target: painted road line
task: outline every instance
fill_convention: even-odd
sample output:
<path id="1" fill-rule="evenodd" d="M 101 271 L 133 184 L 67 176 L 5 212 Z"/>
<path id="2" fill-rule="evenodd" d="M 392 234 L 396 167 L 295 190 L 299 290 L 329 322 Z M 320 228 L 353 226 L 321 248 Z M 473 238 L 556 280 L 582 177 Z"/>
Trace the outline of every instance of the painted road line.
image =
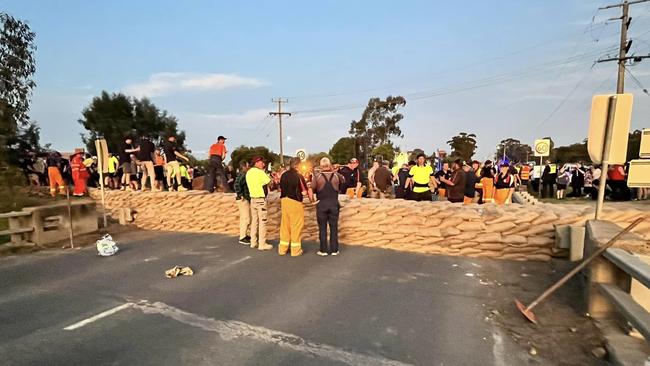
<path id="1" fill-rule="evenodd" d="M 71 325 L 62 329 L 66 330 L 74 330 L 101 319 L 112 315 L 120 311 L 133 306 L 133 303 L 126 303 L 121 305 L 120 305 L 91 317 Z"/>
<path id="2" fill-rule="evenodd" d="M 160 302 L 151 303 L 143 301 L 132 306 L 146 314 L 158 314 L 175 320 L 187 325 L 199 328 L 205 331 L 217 333 L 222 339 L 228 341 L 245 338 L 260 342 L 277 346 L 282 348 L 320 358 L 325 358 L 350 365 L 361 366 L 379 365 L 384 366 L 405 366 L 409 364 L 384 358 L 380 356 L 373 356 L 342 350 L 329 345 L 310 342 L 296 335 L 251 325 L 240 321 L 224 321 L 193 314 Z"/>

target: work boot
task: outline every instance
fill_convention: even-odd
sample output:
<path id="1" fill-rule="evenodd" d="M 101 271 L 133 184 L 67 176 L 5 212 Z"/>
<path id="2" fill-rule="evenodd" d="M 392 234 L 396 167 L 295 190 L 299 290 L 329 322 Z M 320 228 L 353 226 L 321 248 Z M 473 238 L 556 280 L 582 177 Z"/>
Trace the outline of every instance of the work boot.
<path id="1" fill-rule="evenodd" d="M 278 254 L 281 256 L 283 256 L 287 254 L 289 250 L 289 244 L 284 243 L 280 243 L 278 246 Z"/>
<path id="2" fill-rule="evenodd" d="M 301 246 L 292 246 L 291 249 L 291 257 L 297 257 L 302 255 L 303 254 L 303 250 L 302 250 Z"/>
<path id="3" fill-rule="evenodd" d="M 267 244 L 260 244 L 258 248 L 258 250 L 262 251 L 271 250 L 273 249 L 273 245 Z"/>
<path id="4" fill-rule="evenodd" d="M 256 249 L 258 245 L 253 243 L 251 243 L 250 246 L 251 249 Z"/>
<path id="5" fill-rule="evenodd" d="M 178 189 L 179 192 L 183 192 L 188 190 L 188 189 L 182 186 L 179 186 Z"/>

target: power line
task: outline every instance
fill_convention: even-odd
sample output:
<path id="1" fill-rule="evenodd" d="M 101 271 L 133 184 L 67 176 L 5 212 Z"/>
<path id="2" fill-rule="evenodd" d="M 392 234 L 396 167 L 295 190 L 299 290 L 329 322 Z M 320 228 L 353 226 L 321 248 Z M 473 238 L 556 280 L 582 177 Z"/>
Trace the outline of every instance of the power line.
<path id="1" fill-rule="evenodd" d="M 467 81 L 454 85 L 432 90 L 409 93 L 404 94 L 405 97 L 409 97 L 410 102 L 445 95 L 451 94 L 484 87 L 525 77 L 533 76 L 545 73 L 549 71 L 539 68 L 557 66 L 590 58 L 596 55 L 605 52 L 613 51 L 616 48 L 613 46 L 601 51 L 592 51 L 577 55 L 564 59 L 551 61 L 528 67 L 512 72 L 503 73 L 480 79 Z M 307 114 L 356 109 L 363 107 L 358 103 L 350 104 L 318 108 L 293 111 L 295 113 Z M 468 86 L 462 87 L 464 85 Z"/>
<path id="2" fill-rule="evenodd" d="M 636 77 L 634 76 L 629 68 L 625 67 L 625 70 L 635 83 L 646 95 L 650 96 L 650 94 L 648 91 Z"/>
<path id="3" fill-rule="evenodd" d="M 561 35 L 520 49 L 488 58 L 484 58 L 477 62 L 470 63 L 456 67 L 447 68 L 430 75 L 431 76 L 438 75 L 452 71 L 466 70 L 475 66 L 484 65 L 488 63 L 509 57 L 513 55 L 525 52 L 529 50 L 535 50 L 543 46 L 553 43 L 558 40 L 565 40 L 567 35 Z M 382 90 L 401 85 L 414 81 L 418 81 L 422 78 L 418 78 L 407 81 L 380 87 L 374 87 L 360 90 L 345 92 L 337 92 L 325 94 L 320 94 L 291 96 L 290 99 L 315 99 L 336 97 L 354 95 L 375 91 Z M 591 22 L 580 34 L 580 36 L 584 36 L 593 24 L 596 13 Z M 601 33 L 610 23 L 604 23 L 598 26 L 601 28 Z"/>

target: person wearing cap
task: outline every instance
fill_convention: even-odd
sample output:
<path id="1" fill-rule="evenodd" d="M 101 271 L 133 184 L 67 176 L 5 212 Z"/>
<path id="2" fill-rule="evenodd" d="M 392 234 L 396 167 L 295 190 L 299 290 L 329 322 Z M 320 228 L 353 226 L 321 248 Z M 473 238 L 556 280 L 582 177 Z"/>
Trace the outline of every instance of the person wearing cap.
<path id="1" fill-rule="evenodd" d="M 345 180 L 341 186 L 340 184 L 340 194 L 347 194 L 352 197 L 359 194 L 361 191 L 361 174 L 359 168 L 359 160 L 355 158 L 351 158 L 346 166 L 341 167 L 338 171 L 344 178 Z"/>
<path id="2" fill-rule="evenodd" d="M 224 192 L 231 192 L 228 186 L 223 164 L 227 154 L 227 149 L 225 144 L 226 138 L 223 136 L 219 136 L 216 143 L 210 146 L 209 153 L 209 164 L 205 180 L 204 190 L 206 190 L 213 194 L 215 188 L 215 184 L 218 176 L 221 183 L 220 183 Z"/>
<path id="3" fill-rule="evenodd" d="M 511 187 L 514 185 L 514 179 L 510 173 L 510 169 L 509 165 L 504 163 L 500 167 L 500 171 L 495 178 L 495 188 L 496 188 L 494 200 L 496 204 L 501 205 L 506 204 L 509 196 Z"/>
<path id="4" fill-rule="evenodd" d="M 281 215 L 280 238 L 278 249 L 278 254 L 282 256 L 287 254 L 290 246 L 292 257 L 302 256 L 303 252 L 301 244 L 301 236 L 304 223 L 304 213 L 303 198 L 306 194 L 313 203 L 313 197 L 312 190 L 308 188 L 304 178 L 298 171 L 298 167 L 301 162 L 300 158 L 292 157 L 289 163 L 289 169 L 281 175 L 280 181 L 281 199 Z"/>
<path id="5" fill-rule="evenodd" d="M 186 189 L 181 185 L 181 176 L 180 167 L 178 159 L 179 158 L 189 162 L 189 159 L 178 151 L 178 146 L 176 141 L 176 137 L 172 135 L 168 137 L 167 141 L 163 145 L 163 154 L 165 161 L 166 180 L 169 192 L 174 190 L 174 184 L 173 180 L 175 179 L 178 190 L 182 191 Z"/>
<path id="6" fill-rule="evenodd" d="M 464 164 L 462 160 L 458 159 L 453 162 L 452 167 L 451 179 L 441 177 L 441 181 L 445 183 L 447 187 L 447 196 L 449 201 L 453 203 L 459 203 L 464 201 L 465 189 L 466 175 L 462 168 Z"/>
<path id="7" fill-rule="evenodd" d="M 71 157 L 70 163 L 73 182 L 74 182 L 73 196 L 84 196 L 87 190 L 87 181 L 89 174 L 85 165 L 83 155 L 83 151 L 77 150 Z"/>
<path id="8" fill-rule="evenodd" d="M 421 153 L 417 155 L 416 165 L 410 168 L 408 179 L 404 188 L 410 187 L 412 190 L 411 199 L 417 201 L 432 201 L 432 196 L 429 186 L 431 183 L 434 187 L 436 185 L 433 168 L 429 165 L 426 164 L 426 158 L 424 154 Z"/>
<path id="9" fill-rule="evenodd" d="M 336 256 L 339 254 L 338 240 L 338 225 L 340 206 L 338 196 L 341 190 L 341 186 L 345 184 L 345 177 L 339 173 L 333 170 L 332 164 L 328 158 L 322 158 L 320 161 L 320 172 L 313 175 L 311 186 L 317 197 L 317 221 L 319 228 L 319 236 L 320 248 L 316 255 L 323 256 L 331 255 Z M 329 245 L 327 233 L 328 225 L 330 230 Z"/>
<path id="10" fill-rule="evenodd" d="M 264 160 L 260 155 L 252 159 L 253 165 L 246 174 L 246 183 L 250 193 L 251 201 L 251 225 L 250 230 L 251 242 L 250 247 L 262 250 L 270 250 L 274 247 L 266 242 L 266 225 L 268 217 L 266 198 L 267 190 L 267 186 L 271 180 L 264 170 L 265 166 Z"/>

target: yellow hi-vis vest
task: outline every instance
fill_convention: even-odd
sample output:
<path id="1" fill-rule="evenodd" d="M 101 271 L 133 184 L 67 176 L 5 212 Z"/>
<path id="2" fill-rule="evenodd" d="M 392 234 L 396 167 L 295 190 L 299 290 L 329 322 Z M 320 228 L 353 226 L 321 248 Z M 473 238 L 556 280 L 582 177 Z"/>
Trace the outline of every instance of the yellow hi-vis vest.
<path id="1" fill-rule="evenodd" d="M 550 174 L 556 174 L 557 172 L 557 168 L 556 164 L 551 164 L 549 165 L 550 169 Z"/>

